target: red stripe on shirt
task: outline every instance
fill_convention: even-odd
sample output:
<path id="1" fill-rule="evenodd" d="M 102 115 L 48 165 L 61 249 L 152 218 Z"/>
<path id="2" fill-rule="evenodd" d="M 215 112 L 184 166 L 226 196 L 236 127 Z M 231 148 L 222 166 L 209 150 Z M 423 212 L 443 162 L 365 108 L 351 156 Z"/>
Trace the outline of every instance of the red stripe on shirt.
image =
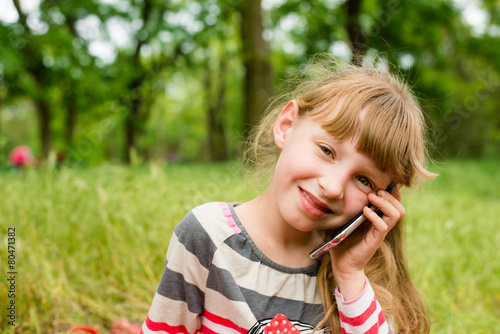
<path id="1" fill-rule="evenodd" d="M 150 319 L 148 315 L 145 321 L 147 328 L 152 331 L 164 331 L 170 334 L 179 334 L 177 333 L 189 334 L 185 326 L 181 325 L 177 326 L 171 326 L 165 323 L 161 322 L 155 322 Z"/>
<path id="2" fill-rule="evenodd" d="M 375 324 L 364 334 L 377 334 L 379 333 L 379 329 L 385 322 L 385 318 L 383 312 L 380 312 L 378 316 L 378 320 L 376 324 Z"/>
<path id="3" fill-rule="evenodd" d="M 378 321 L 369 329 L 365 332 L 363 333 L 366 334 L 378 334 L 379 332 L 380 327 L 386 322 L 385 317 L 382 311 L 380 311 L 378 317 Z M 352 334 L 348 332 L 343 328 L 343 327 L 341 327 L 342 333 L 345 334 Z M 391 332 L 390 328 L 388 334 L 392 334 L 392 330 Z M 362 325 L 364 322 L 360 324 Z"/>
<path id="4" fill-rule="evenodd" d="M 375 297 L 372 302 L 368 308 L 360 315 L 356 317 L 351 318 L 346 316 L 341 312 L 339 312 L 340 318 L 342 322 L 348 324 L 352 326 L 359 326 L 365 323 L 368 318 L 375 312 L 377 307 L 377 302 Z"/>
<path id="5" fill-rule="evenodd" d="M 200 333 L 207 334 L 221 334 L 219 333 L 218 333 L 212 330 L 204 325 L 202 325 L 200 331 Z"/>
<path id="6" fill-rule="evenodd" d="M 247 333 L 247 329 L 245 329 L 235 324 L 235 323 L 228 319 L 219 316 L 209 312 L 205 309 L 203 316 L 208 320 L 218 325 L 224 326 L 225 327 L 230 328 L 241 333 Z M 206 325 L 202 327 L 206 328 Z M 212 332 L 216 334 L 218 333 Z M 205 333 L 204 330 L 203 333 Z"/>

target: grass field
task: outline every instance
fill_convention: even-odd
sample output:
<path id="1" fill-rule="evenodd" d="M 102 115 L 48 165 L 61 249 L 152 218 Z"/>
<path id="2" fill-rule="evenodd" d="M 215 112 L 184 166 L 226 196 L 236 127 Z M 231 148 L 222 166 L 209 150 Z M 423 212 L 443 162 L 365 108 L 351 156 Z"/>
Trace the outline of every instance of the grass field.
<path id="1" fill-rule="evenodd" d="M 0 285 L 1 314 L 0 333 L 66 333 L 72 326 L 87 325 L 97 328 L 100 334 L 108 333 L 110 323 L 125 316 L 141 321 L 145 317 L 162 272 L 165 253 L 173 227 L 193 206 L 209 201 L 244 201 L 256 195 L 246 184 L 236 163 L 212 165 L 155 165 L 132 168 L 107 165 L 94 168 L 27 171 L 23 173 L 8 172 L 0 173 L 0 225 L 2 233 L 0 270 L 2 279 Z M 500 161 L 460 161 L 437 165 L 433 170 L 441 174 L 439 178 L 426 184 L 421 190 L 406 194 L 403 199 L 407 210 L 407 249 L 412 276 L 426 297 L 432 321 L 432 333 L 500 333 Z M 15 227 L 16 327 L 8 325 L 9 285 L 5 278 L 8 271 L 8 227 Z"/>

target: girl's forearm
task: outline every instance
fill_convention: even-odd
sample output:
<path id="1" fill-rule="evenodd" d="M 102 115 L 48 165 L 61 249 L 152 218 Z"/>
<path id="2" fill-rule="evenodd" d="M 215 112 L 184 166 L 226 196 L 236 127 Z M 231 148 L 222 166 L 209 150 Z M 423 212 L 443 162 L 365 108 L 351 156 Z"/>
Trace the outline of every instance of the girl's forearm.
<path id="1" fill-rule="evenodd" d="M 339 274 L 341 273 L 334 274 L 336 282 L 337 282 L 339 291 L 340 291 L 346 301 L 352 300 L 356 298 L 361 294 L 365 287 L 366 279 L 365 273 L 362 271 L 354 273 L 346 274 Z"/>
<path id="2" fill-rule="evenodd" d="M 340 320 L 340 324 L 344 333 L 360 334 L 371 333 L 381 334 L 394 333 L 385 318 L 382 308 L 376 298 L 373 289 L 365 276 L 364 278 L 364 286 L 360 294 L 353 298 L 349 298 L 342 293 L 339 286 L 335 292 L 335 296 L 338 308 Z"/>

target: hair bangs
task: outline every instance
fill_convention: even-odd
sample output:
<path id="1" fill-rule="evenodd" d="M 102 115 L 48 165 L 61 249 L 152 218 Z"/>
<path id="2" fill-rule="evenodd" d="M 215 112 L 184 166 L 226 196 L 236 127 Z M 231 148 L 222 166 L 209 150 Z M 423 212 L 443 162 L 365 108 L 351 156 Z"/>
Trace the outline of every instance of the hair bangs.
<path id="1" fill-rule="evenodd" d="M 421 121 L 411 117 L 412 110 L 404 110 L 405 106 L 399 94 L 388 94 L 388 87 L 381 86 L 375 87 L 367 85 L 362 82 L 358 82 L 354 85 L 340 85 L 331 89 L 336 89 L 336 93 L 330 96 L 327 103 L 323 103 L 306 114 L 321 123 L 324 129 L 337 140 L 343 140 L 353 137 L 358 139 L 356 149 L 370 158 L 383 171 L 392 175 L 397 182 L 409 187 L 415 174 L 414 161 L 420 160 L 411 158 L 412 144 L 421 134 L 422 129 L 418 126 Z"/>
<path id="2" fill-rule="evenodd" d="M 330 96 L 322 103 L 315 105 L 317 107 L 306 113 L 306 115 L 319 122 L 328 133 L 338 140 L 344 140 L 355 135 L 358 131 L 364 107 L 368 102 L 361 88 L 352 91 L 346 88 L 350 85 L 345 85 L 340 82 L 330 86 Z"/>
<path id="3" fill-rule="evenodd" d="M 397 105 L 389 106 L 390 108 L 378 106 L 378 101 L 376 101 L 368 107 L 363 114 L 364 119 L 358 132 L 356 135 L 358 139 L 356 149 L 373 160 L 380 169 L 392 175 L 393 179 L 397 182 L 406 186 L 410 186 L 415 172 L 411 166 L 411 157 L 409 156 L 412 134 L 405 113 L 394 113 L 388 110 L 398 106 L 397 101 L 390 101 Z"/>

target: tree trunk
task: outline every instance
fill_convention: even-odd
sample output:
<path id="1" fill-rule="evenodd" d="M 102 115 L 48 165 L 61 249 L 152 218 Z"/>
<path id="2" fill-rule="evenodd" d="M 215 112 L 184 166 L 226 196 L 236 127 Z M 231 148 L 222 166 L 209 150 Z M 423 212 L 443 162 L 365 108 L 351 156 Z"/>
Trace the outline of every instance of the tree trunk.
<path id="1" fill-rule="evenodd" d="M 133 83 L 130 91 L 132 92 L 132 97 L 130 102 L 129 111 L 125 121 L 125 157 L 126 163 L 131 163 L 131 153 L 133 149 L 137 154 L 137 145 L 136 141 L 138 132 L 140 119 L 139 115 L 142 102 L 142 96 L 140 95 L 139 88 L 140 83 L 136 81 Z"/>
<path id="2" fill-rule="evenodd" d="M 71 147 L 73 145 L 74 133 L 76 125 L 77 107 L 75 102 L 73 84 L 69 83 L 68 91 L 66 91 L 65 101 L 66 111 L 66 115 L 64 132 L 65 144 L 67 148 Z"/>
<path id="3" fill-rule="evenodd" d="M 353 65 L 361 66 L 363 59 L 366 54 L 368 50 L 368 39 L 367 35 L 363 32 L 362 28 L 359 22 L 359 17 L 361 12 L 362 4 L 362 0 L 350 0 L 346 2 L 347 10 L 347 23 L 346 27 L 350 40 L 351 44 L 352 56 L 351 61 Z"/>
<path id="4" fill-rule="evenodd" d="M 143 67 L 140 62 L 140 53 L 141 47 L 145 44 L 145 40 L 138 33 L 136 44 L 135 51 L 131 58 L 131 63 L 137 76 L 130 82 L 129 90 L 130 94 L 126 102 L 129 103 L 129 112 L 125 121 L 125 159 L 127 163 L 131 163 L 131 153 L 133 149 L 137 154 L 137 137 L 140 129 L 146 116 L 140 117 L 141 108 L 144 98 L 140 89 L 147 78 L 147 76 Z M 143 5 L 141 16 L 145 28 L 150 20 L 153 7 L 153 2 L 150 0 L 143 1 Z"/>
<path id="5" fill-rule="evenodd" d="M 242 17 L 241 26 L 242 41 L 244 64 L 246 72 L 244 86 L 244 120 L 243 139 L 246 140 L 251 130 L 259 121 L 265 109 L 265 105 L 273 93 L 273 81 L 270 49 L 268 43 L 263 37 L 263 30 L 261 10 L 261 0 L 243 0 L 240 9 Z"/>
<path id="6" fill-rule="evenodd" d="M 37 93 L 33 98 L 37 111 L 39 126 L 39 133 L 42 147 L 42 158 L 48 158 L 51 147 L 52 135 L 50 126 L 52 115 L 49 101 L 45 90 L 47 86 L 45 80 L 47 76 L 40 51 L 40 50 L 34 47 L 28 42 L 22 50 L 25 55 L 25 59 L 29 60 L 26 66 L 27 70 L 33 77 L 37 85 Z M 19 21 L 26 31 L 25 35 L 29 37 L 33 36 L 32 32 L 27 22 L 27 17 L 22 10 L 19 0 L 12 0 L 19 16 Z"/>
<path id="7" fill-rule="evenodd" d="M 222 58 L 218 75 L 219 78 L 217 90 L 213 95 L 213 85 L 212 74 L 207 64 L 206 68 L 205 85 L 207 112 L 208 130 L 208 143 L 210 155 L 210 159 L 213 161 L 225 161 L 229 158 L 224 119 L 225 99 L 226 87 L 224 78 L 227 68 L 224 58 Z"/>
<path id="8" fill-rule="evenodd" d="M 3 88 L 4 87 L 0 86 L 0 166 L 1 166 L 3 161 L 2 161 L 1 157 L 2 157 L 2 137 L 3 133 L 2 124 L 2 111 L 3 101 L 2 94 Z"/>
<path id="9" fill-rule="evenodd" d="M 51 145 L 52 135 L 50 127 L 51 117 L 50 107 L 46 101 L 42 100 L 37 100 L 36 103 L 38 117 L 39 127 L 39 132 L 42 145 L 42 155 L 45 159 L 49 156 Z"/>

